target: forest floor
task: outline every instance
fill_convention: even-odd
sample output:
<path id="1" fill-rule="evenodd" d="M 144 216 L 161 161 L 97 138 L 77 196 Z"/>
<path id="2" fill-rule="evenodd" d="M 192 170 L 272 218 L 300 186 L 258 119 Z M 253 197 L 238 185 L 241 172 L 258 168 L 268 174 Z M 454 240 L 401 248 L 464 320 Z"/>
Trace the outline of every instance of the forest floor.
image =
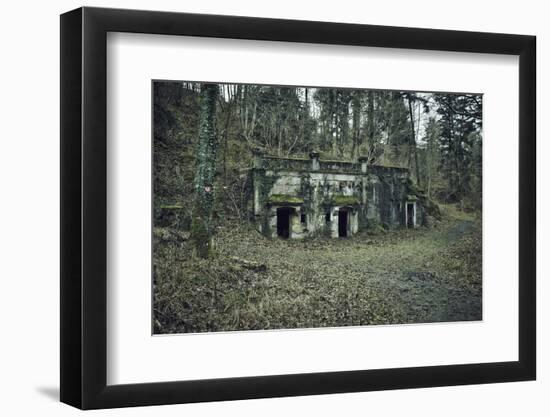
<path id="1" fill-rule="evenodd" d="M 268 240 L 249 226 L 226 226 L 219 228 L 215 239 L 216 257 L 204 261 L 193 257 L 189 242 L 181 233 L 168 229 L 155 230 L 154 333 L 171 333 L 260 329 L 300 328 L 386 324 L 481 320 L 482 305 L 481 220 L 474 215 L 461 212 L 450 206 L 445 206 L 443 220 L 433 228 L 397 229 L 373 236 L 365 234 L 346 239 Z"/>

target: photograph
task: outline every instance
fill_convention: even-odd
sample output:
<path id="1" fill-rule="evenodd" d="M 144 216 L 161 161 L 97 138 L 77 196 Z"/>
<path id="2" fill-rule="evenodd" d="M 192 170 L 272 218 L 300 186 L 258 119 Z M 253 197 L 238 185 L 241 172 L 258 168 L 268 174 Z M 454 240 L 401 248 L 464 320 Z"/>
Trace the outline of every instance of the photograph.
<path id="1" fill-rule="evenodd" d="M 432 92 L 152 80 L 152 203 L 152 238 L 153 334 L 167 334 L 449 322 L 482 321 L 482 94 L 454 92 Z"/>

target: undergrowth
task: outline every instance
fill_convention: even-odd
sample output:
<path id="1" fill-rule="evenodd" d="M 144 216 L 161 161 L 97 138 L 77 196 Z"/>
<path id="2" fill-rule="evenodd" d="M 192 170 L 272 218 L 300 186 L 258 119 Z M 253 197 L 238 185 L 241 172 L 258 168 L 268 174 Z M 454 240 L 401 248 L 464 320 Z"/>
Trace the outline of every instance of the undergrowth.
<path id="1" fill-rule="evenodd" d="M 207 260 L 195 257 L 187 235 L 172 229 L 154 229 L 154 333 L 171 333 L 300 328 L 409 323 L 481 319 L 481 221 L 471 214 L 459 212 L 451 207 L 444 207 L 442 221 L 433 229 L 396 229 L 377 235 L 364 234 L 348 239 L 331 239 L 322 236 L 301 241 L 293 240 L 266 239 L 248 224 L 227 224 L 218 228 L 214 238 L 213 256 Z M 266 268 L 250 269 L 246 262 L 260 264 Z"/>

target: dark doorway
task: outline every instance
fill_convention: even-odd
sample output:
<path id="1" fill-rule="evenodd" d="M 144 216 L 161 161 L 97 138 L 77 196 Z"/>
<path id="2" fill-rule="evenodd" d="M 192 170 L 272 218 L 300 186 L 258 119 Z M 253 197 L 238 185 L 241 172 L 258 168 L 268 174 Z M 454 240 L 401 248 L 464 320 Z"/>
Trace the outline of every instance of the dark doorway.
<path id="1" fill-rule="evenodd" d="M 347 237 L 348 235 L 348 211 L 344 210 L 339 210 L 338 217 L 338 233 L 339 237 Z"/>
<path id="2" fill-rule="evenodd" d="M 289 208 L 277 208 L 277 235 L 287 240 L 290 236 L 290 219 L 291 213 L 293 209 Z"/>
<path id="3" fill-rule="evenodd" d="M 406 206 L 406 212 L 407 210 L 406 217 L 406 227 L 411 227 L 411 228 L 415 226 L 414 215 L 414 204 L 412 203 L 407 203 Z"/>

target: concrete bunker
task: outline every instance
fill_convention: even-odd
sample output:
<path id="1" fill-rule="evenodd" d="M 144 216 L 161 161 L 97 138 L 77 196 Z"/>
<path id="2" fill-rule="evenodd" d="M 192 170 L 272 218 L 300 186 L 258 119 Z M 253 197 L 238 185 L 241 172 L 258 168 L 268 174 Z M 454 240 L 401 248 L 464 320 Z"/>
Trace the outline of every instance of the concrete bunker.
<path id="1" fill-rule="evenodd" d="M 347 238 L 351 237 L 370 224 L 380 224 L 390 227 L 417 227 L 417 218 L 422 218 L 423 209 L 420 204 L 406 168 L 367 164 L 367 158 L 359 158 L 358 162 L 320 159 L 318 153 L 312 152 L 309 158 L 287 158 L 265 155 L 256 150 L 252 171 L 254 216 L 260 232 L 269 238 L 298 239 L 319 233 L 334 238 Z"/>

